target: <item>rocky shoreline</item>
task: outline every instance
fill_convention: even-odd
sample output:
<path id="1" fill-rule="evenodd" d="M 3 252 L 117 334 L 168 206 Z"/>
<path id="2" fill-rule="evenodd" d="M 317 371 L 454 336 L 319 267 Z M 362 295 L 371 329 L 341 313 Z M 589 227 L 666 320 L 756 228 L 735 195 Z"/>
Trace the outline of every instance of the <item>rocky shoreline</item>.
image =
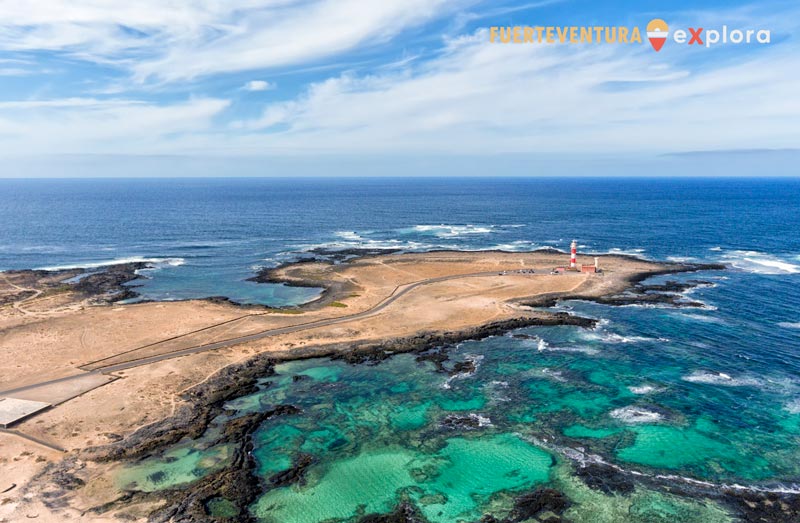
<path id="1" fill-rule="evenodd" d="M 84 268 L 49 270 L 20 270 L 8 271 L 4 273 L 7 278 L 11 277 L 17 286 L 34 289 L 0 297 L 0 305 L 33 297 L 38 294 L 49 295 L 71 292 L 79 299 L 87 299 L 97 305 L 104 305 L 135 298 L 139 296 L 131 282 L 141 278 L 138 271 L 152 267 L 149 262 L 130 262 L 106 266 L 98 269 L 88 269 Z"/>
<path id="2" fill-rule="evenodd" d="M 83 486 L 89 479 L 84 474 L 87 462 L 134 462 L 155 454 L 185 438 L 198 438 L 222 412 L 225 402 L 258 391 L 260 379 L 273 375 L 275 364 L 282 361 L 326 357 L 344 360 L 352 364 L 373 364 L 399 353 L 415 353 L 419 361 L 432 361 L 441 372 L 453 373 L 462 368 L 446 370 L 444 363 L 448 361 L 447 347 L 452 347 L 461 341 L 499 335 L 518 328 L 537 325 L 573 325 L 592 328 L 596 321 L 559 312 L 537 314 L 489 324 L 460 331 L 441 333 L 422 333 L 411 337 L 357 344 L 337 344 L 306 348 L 286 354 L 262 354 L 223 369 L 206 381 L 186 391 L 181 398 L 187 402 L 172 416 L 141 428 L 126 438 L 106 445 L 88 448 L 61 462 L 47 467 L 34 482 L 40 485 L 47 504 L 53 508 L 64 506 L 67 497 L 73 489 Z M 152 493 L 136 491 L 125 492 L 119 499 L 91 508 L 92 512 L 99 514 L 140 503 L 157 503 L 161 506 L 150 514 L 149 519 L 155 522 L 178 521 L 233 521 L 226 518 L 214 517 L 208 503 L 224 503 L 237 514 L 235 521 L 252 521 L 246 510 L 265 489 L 301 481 L 306 468 L 312 463 L 308 460 L 299 460 L 290 468 L 272 478 L 262 479 L 255 476 L 250 435 L 265 419 L 299 412 L 293 405 L 281 405 L 269 411 L 237 418 L 225 424 L 219 441 L 233 443 L 233 457 L 225 469 L 211 474 L 188 487 Z"/>
<path id="3" fill-rule="evenodd" d="M 351 364 L 373 364 L 400 353 L 416 353 L 418 361 L 431 361 L 438 372 L 453 374 L 470 371 L 468 361 L 448 366 L 448 348 L 462 341 L 501 335 L 518 328 L 540 325 L 572 325 L 592 329 L 597 320 L 570 315 L 564 312 L 536 311 L 524 316 L 452 332 L 424 332 L 412 336 L 387 340 L 332 344 L 294 349 L 290 352 L 262 354 L 223 369 L 206 381 L 186 391 L 181 397 L 186 403 L 171 417 L 141 428 L 121 441 L 80 451 L 76 456 L 46 469 L 36 480 L 52 486 L 44 492 L 54 507 L 64 502 L 71 489 L 81 486 L 81 474 L 86 462 L 136 461 L 157 453 L 182 439 L 199 437 L 222 411 L 225 402 L 258 391 L 260 380 L 273 374 L 275 364 L 282 361 L 327 357 L 343 360 Z M 268 411 L 236 418 L 224 425 L 220 440 L 233 444 L 233 455 L 228 466 L 186 487 L 152 493 L 127 492 L 120 499 L 90 509 L 99 514 L 141 502 L 160 504 L 149 516 L 150 521 L 254 521 L 247 509 L 264 490 L 303 481 L 305 471 L 314 461 L 313 456 L 301 456 L 286 470 L 264 480 L 254 474 L 252 433 L 267 419 L 300 412 L 294 405 L 280 405 Z M 708 282 L 697 280 L 684 283 L 669 281 L 662 284 L 646 285 L 642 281 L 656 275 L 723 269 L 721 265 L 687 265 L 671 264 L 662 271 L 632 275 L 627 281 L 629 289 L 623 293 L 608 296 L 562 295 L 547 296 L 522 302 L 527 306 L 548 307 L 563 299 L 582 299 L 610 305 L 663 304 L 674 306 L 699 306 L 693 302 L 680 301 L 680 293 Z M 728 489 L 712 495 L 740 513 L 743 521 L 769 521 L 784 523 L 800 511 L 800 496 Z M 552 522 L 563 521 L 562 515 L 570 503 L 559 491 L 539 488 L 518 497 L 514 510 L 503 522 L 517 522 L 544 515 Z M 576 467 L 578 474 L 589 487 L 605 492 L 628 493 L 634 484 L 630 477 L 614 467 L 594 463 Z M 363 516 L 359 523 L 426 523 L 414 505 L 402 502 L 393 513 L 382 515 Z M 695 497 L 697 493 L 661 481 L 652 483 L 657 487 Z M 274 278 L 273 268 L 257 276 L 261 282 L 288 283 Z M 236 517 L 215 515 L 215 507 L 221 504 Z M 475 425 L 474 420 L 452 419 L 452 426 Z M 480 523 L 494 523 L 500 521 L 490 517 L 481 519 Z M 326 286 L 326 291 L 335 294 L 345 290 Z"/>
<path id="4" fill-rule="evenodd" d="M 470 371 L 468 361 L 449 365 L 449 348 L 463 341 L 502 335 L 519 328 L 541 325 L 571 325 L 593 329 L 597 320 L 570 315 L 564 312 L 537 311 L 529 315 L 458 331 L 439 333 L 422 333 L 408 337 L 380 341 L 336 344 L 305 348 L 282 354 L 258 355 L 240 364 L 227 367 L 205 382 L 187 391 L 182 397 L 187 403 L 172 417 L 142 428 L 123 440 L 103 446 L 85 449 L 78 458 L 89 461 L 134 461 L 154 454 L 184 438 L 196 438 L 203 433 L 229 400 L 255 392 L 258 388 L 259 379 L 272 375 L 276 362 L 323 357 L 343 360 L 351 364 L 373 364 L 400 353 L 416 353 L 418 361 L 430 361 L 438 371 L 452 375 Z M 130 492 L 115 507 L 136 501 L 163 501 L 164 505 L 151 514 L 151 521 L 229 521 L 214 516 L 208 505 L 215 500 L 221 500 L 238 515 L 237 521 L 250 521 L 247 509 L 264 489 L 301 481 L 306 468 L 312 464 L 313 456 L 296 460 L 289 469 L 264 480 L 252 474 L 254 464 L 249 457 L 252 428 L 268 417 L 298 412 L 292 405 L 282 405 L 270 411 L 237 419 L 224 425 L 222 439 L 235 444 L 234 455 L 230 465 L 188 487 L 154 493 Z M 393 514 L 365 516 L 363 521 L 424 521 L 414 508 L 400 506 Z M 474 420 L 453 419 L 451 424 L 455 427 L 475 425 Z M 539 489 L 520 497 L 551 498 Z M 670 283 L 650 292 L 672 292 L 676 287 Z M 99 511 L 111 510 L 112 505 L 95 508 Z M 559 512 L 550 510 L 553 518 L 560 518 Z M 512 517 L 509 521 L 522 521 Z"/>
<path id="5" fill-rule="evenodd" d="M 712 282 L 701 280 L 693 280 L 685 282 L 669 281 L 659 284 L 644 284 L 645 280 L 658 276 L 717 270 L 725 270 L 727 266 L 720 264 L 670 264 L 664 269 L 647 273 L 637 273 L 626 278 L 627 287 L 624 291 L 608 295 L 591 296 L 578 292 L 567 294 L 559 293 L 551 295 L 542 295 L 532 299 L 518 300 L 522 306 L 550 308 L 555 306 L 558 302 L 568 300 L 577 300 L 592 301 L 600 304 L 614 306 L 626 306 L 635 305 L 644 306 L 695 307 L 703 307 L 704 303 L 685 299 L 682 294 L 691 289 L 712 284 Z"/>

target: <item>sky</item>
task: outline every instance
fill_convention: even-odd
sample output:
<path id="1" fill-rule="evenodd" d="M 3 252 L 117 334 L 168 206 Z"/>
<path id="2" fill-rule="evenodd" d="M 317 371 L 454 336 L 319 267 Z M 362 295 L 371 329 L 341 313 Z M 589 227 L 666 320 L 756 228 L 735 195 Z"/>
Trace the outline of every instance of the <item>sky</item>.
<path id="1" fill-rule="evenodd" d="M 0 177 L 59 176 L 454 175 L 798 175 L 800 155 L 800 5 L 795 0 L 737 1 L 435 0 L 116 0 L 0 0 Z M 642 44 L 491 44 L 490 26 L 639 26 L 644 38 Z M 769 44 L 681 45 L 671 41 L 655 53 L 643 32 L 650 19 L 663 18 L 671 28 L 770 29 Z"/>

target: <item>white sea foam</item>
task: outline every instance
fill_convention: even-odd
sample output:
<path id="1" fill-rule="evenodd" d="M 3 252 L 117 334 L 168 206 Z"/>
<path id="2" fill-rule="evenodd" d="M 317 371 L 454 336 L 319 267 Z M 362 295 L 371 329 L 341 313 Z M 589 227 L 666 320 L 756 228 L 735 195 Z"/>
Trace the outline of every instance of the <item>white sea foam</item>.
<path id="1" fill-rule="evenodd" d="M 643 336 L 626 336 L 616 333 L 595 329 L 591 331 L 582 331 L 581 335 L 584 339 L 591 340 L 595 340 L 609 344 L 622 344 L 648 342 L 650 341 L 669 342 L 669 338 L 654 338 Z"/>
<path id="2" fill-rule="evenodd" d="M 722 256 L 722 260 L 735 268 L 748 272 L 763 274 L 770 274 L 775 275 L 800 273 L 800 265 L 794 264 L 773 255 L 756 251 L 739 251 L 731 251 Z"/>
<path id="3" fill-rule="evenodd" d="M 640 258 L 644 258 L 643 254 L 645 251 L 645 249 L 639 248 L 630 248 L 626 249 L 616 248 L 611 248 L 606 251 L 598 254 L 621 255 L 625 255 L 632 256 Z"/>
<path id="4" fill-rule="evenodd" d="M 447 389 L 451 389 L 451 384 L 454 380 L 458 380 L 463 379 L 470 377 L 476 373 L 480 366 L 481 361 L 484 359 L 484 355 L 478 355 L 466 354 L 465 359 L 473 364 L 475 370 L 455 374 L 448 377 L 444 383 L 442 384 L 442 388 Z"/>
<path id="5" fill-rule="evenodd" d="M 541 438 L 520 433 L 514 433 L 520 438 L 544 449 L 561 454 L 582 466 L 592 463 L 603 464 L 616 470 L 633 476 L 646 477 L 673 482 L 681 482 L 700 487 L 709 487 L 718 492 L 727 489 L 755 492 L 790 494 L 800 494 L 800 488 L 797 484 L 785 485 L 770 485 L 766 486 L 752 485 L 745 486 L 737 484 L 715 483 L 678 475 L 668 474 L 655 474 L 632 469 L 624 469 L 618 465 L 605 460 L 600 455 L 587 453 L 584 448 L 579 449 L 557 445 L 550 442 L 546 436 Z"/>
<path id="6" fill-rule="evenodd" d="M 697 321 L 707 323 L 727 324 L 722 318 L 700 314 L 688 313 L 682 312 L 675 315 L 678 319 L 683 319 Z"/>
<path id="7" fill-rule="evenodd" d="M 139 256 L 123 258 L 96 262 L 84 262 L 46 267 L 42 267 L 36 270 L 56 271 L 58 270 L 79 269 L 92 269 L 128 263 L 147 263 L 157 267 L 174 267 L 186 264 L 184 258 L 147 258 Z"/>
<path id="8" fill-rule="evenodd" d="M 541 374 L 558 382 L 567 382 L 567 378 L 564 377 L 562 371 L 556 370 L 549 368 L 541 368 Z"/>
<path id="9" fill-rule="evenodd" d="M 718 252 L 722 251 L 722 247 L 718 246 L 713 247 L 709 248 L 710 251 Z"/>
<path id="10" fill-rule="evenodd" d="M 531 251 L 542 247 L 533 242 L 525 240 L 519 240 L 513 242 L 493 245 L 480 250 L 495 250 L 515 252 L 526 251 Z"/>
<path id="11" fill-rule="evenodd" d="M 415 252 L 446 248 L 449 246 L 442 244 L 436 244 L 413 241 L 406 241 L 395 239 L 389 239 L 379 240 L 366 238 L 356 239 L 346 239 L 340 236 L 341 240 L 311 244 L 306 244 L 296 245 L 296 249 L 301 252 L 306 252 L 313 251 L 317 249 L 336 250 L 355 248 L 360 248 L 380 250 L 399 250 Z"/>
<path id="12" fill-rule="evenodd" d="M 540 337 L 536 342 L 536 349 L 541 352 L 566 352 L 581 353 L 589 355 L 594 355 L 599 353 L 599 350 L 591 347 L 572 347 L 552 346 L 542 339 Z M 533 342 L 533 340 L 526 340 L 529 344 Z"/>
<path id="13" fill-rule="evenodd" d="M 719 310 L 717 306 L 711 304 L 695 298 L 687 298 L 687 301 L 691 301 L 694 305 L 690 308 L 704 309 L 702 310 L 714 311 Z"/>
<path id="14" fill-rule="evenodd" d="M 683 376 L 682 379 L 687 382 L 737 387 L 738 386 L 753 386 L 758 387 L 763 385 L 763 381 L 752 377 L 734 377 L 726 373 L 719 372 L 699 371 L 695 371 L 690 374 Z"/>
<path id="15" fill-rule="evenodd" d="M 360 235 L 354 231 L 339 231 L 335 233 L 336 236 L 346 240 L 355 241 L 362 241 L 364 238 Z"/>
<path id="16" fill-rule="evenodd" d="M 438 225 L 417 225 L 412 228 L 415 232 L 430 233 L 437 237 L 444 238 L 449 238 L 467 235 L 479 235 L 492 233 L 495 229 L 494 225 L 483 226 L 471 225 L 447 225 L 442 224 Z"/>
<path id="17" fill-rule="evenodd" d="M 483 385 L 490 399 L 494 404 L 511 401 L 511 399 L 507 393 L 509 387 L 508 382 L 495 380 Z"/>
<path id="18" fill-rule="evenodd" d="M 642 385 L 638 386 L 629 386 L 628 389 L 631 393 L 639 395 L 644 395 L 663 390 L 663 389 L 656 387 L 652 385 Z"/>
<path id="19" fill-rule="evenodd" d="M 485 427 L 492 426 L 491 418 L 475 413 L 469 413 L 468 416 L 469 418 L 477 420 L 479 427 Z"/>
<path id="20" fill-rule="evenodd" d="M 778 326 L 789 329 L 800 329 L 800 322 L 782 322 L 778 323 Z"/>
<path id="21" fill-rule="evenodd" d="M 656 412 L 650 411 L 643 408 L 632 406 L 628 406 L 611 411 L 610 416 L 623 422 L 628 424 L 651 423 L 657 422 L 662 419 L 662 415 Z"/>
<path id="22" fill-rule="evenodd" d="M 668 256 L 666 259 L 669 261 L 679 263 L 683 263 L 697 261 L 697 258 L 688 256 Z"/>
<path id="23" fill-rule="evenodd" d="M 784 407 L 789 413 L 794 414 L 800 414 L 800 398 L 796 398 L 788 402 Z"/>

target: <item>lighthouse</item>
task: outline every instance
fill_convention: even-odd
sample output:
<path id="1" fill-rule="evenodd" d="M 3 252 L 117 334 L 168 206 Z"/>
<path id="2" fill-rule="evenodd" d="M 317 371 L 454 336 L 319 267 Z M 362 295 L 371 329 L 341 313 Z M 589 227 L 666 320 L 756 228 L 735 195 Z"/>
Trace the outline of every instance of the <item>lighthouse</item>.
<path id="1" fill-rule="evenodd" d="M 571 243 L 571 247 L 570 268 L 572 270 L 577 270 L 577 240 L 573 240 Z"/>

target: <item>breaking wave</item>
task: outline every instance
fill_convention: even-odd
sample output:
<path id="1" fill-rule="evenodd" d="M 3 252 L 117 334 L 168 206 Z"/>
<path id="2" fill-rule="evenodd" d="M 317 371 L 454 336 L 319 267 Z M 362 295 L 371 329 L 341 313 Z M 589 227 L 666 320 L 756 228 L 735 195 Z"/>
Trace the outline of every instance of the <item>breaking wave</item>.
<path id="1" fill-rule="evenodd" d="M 763 274 L 779 275 L 784 274 L 795 274 L 800 273 L 800 265 L 792 263 L 773 255 L 756 251 L 743 251 L 739 250 L 726 253 L 721 260 L 735 268 L 748 272 Z"/>
<path id="2" fill-rule="evenodd" d="M 786 404 L 784 408 L 790 413 L 793 414 L 800 414 L 800 398 L 791 401 Z"/>
<path id="3" fill-rule="evenodd" d="M 593 331 L 584 331 L 580 333 L 582 337 L 588 340 L 594 340 L 609 344 L 622 344 L 648 342 L 655 341 L 664 342 L 668 342 L 671 340 L 662 337 L 656 338 L 641 336 L 627 336 L 611 332 L 594 329 Z"/>
<path id="4" fill-rule="evenodd" d="M 37 270 L 53 271 L 75 269 L 93 269 L 129 263 L 146 263 L 151 264 L 154 268 L 173 267 L 180 266 L 185 264 L 185 258 L 147 258 L 139 256 L 120 258 L 105 261 L 95 262 L 79 262 L 77 263 L 37 268 Z"/>
<path id="5" fill-rule="evenodd" d="M 663 390 L 663 389 L 650 385 L 641 385 L 639 386 L 631 386 L 627 387 L 630 392 L 637 395 L 644 395 Z"/>
<path id="6" fill-rule="evenodd" d="M 541 352 L 566 352 L 583 353 L 589 355 L 594 355 L 599 353 L 599 350 L 591 347 L 569 347 L 551 346 L 543 339 L 539 338 L 536 342 L 536 349 Z M 524 340 L 530 344 L 535 340 Z"/>
<path id="7" fill-rule="evenodd" d="M 609 413 L 611 417 L 628 424 L 653 423 L 662 420 L 662 415 L 656 412 L 650 411 L 643 408 L 633 406 L 629 406 L 613 410 Z"/>
<path id="8" fill-rule="evenodd" d="M 733 377 L 728 374 L 720 372 L 696 371 L 688 375 L 682 377 L 683 380 L 688 382 L 727 386 L 753 386 L 758 387 L 763 385 L 762 381 L 758 379 L 750 377 Z"/>
<path id="9" fill-rule="evenodd" d="M 688 313 L 682 313 L 684 312 L 675 314 L 678 319 L 683 319 L 697 321 L 707 323 L 726 324 L 727 322 L 721 318 L 717 317 L 700 314 Z"/>
<path id="10" fill-rule="evenodd" d="M 428 233 L 441 238 L 450 238 L 467 235 L 490 234 L 497 228 L 493 225 L 484 226 L 470 225 L 447 225 L 441 224 L 439 225 L 416 225 L 412 227 L 413 231 L 421 233 Z"/>
<path id="11" fill-rule="evenodd" d="M 641 248 L 633 248 L 627 249 L 615 248 L 611 248 L 604 252 L 600 252 L 597 254 L 622 255 L 632 256 L 640 258 L 644 258 L 645 249 Z"/>
<path id="12" fill-rule="evenodd" d="M 476 355 L 469 354 L 465 355 L 465 361 L 472 363 L 473 368 L 471 370 L 455 374 L 448 377 L 441 387 L 445 389 L 450 389 L 453 381 L 467 378 L 473 376 L 477 372 L 484 357 L 483 355 Z"/>

